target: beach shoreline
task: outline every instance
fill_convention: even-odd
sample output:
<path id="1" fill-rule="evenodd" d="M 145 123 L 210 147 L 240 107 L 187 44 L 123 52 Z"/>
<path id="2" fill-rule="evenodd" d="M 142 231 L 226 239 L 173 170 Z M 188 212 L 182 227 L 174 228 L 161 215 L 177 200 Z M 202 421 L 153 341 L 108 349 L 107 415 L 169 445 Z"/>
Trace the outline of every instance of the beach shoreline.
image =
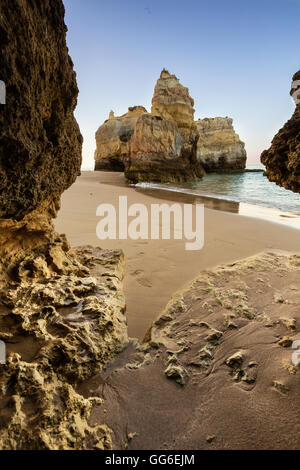
<path id="1" fill-rule="evenodd" d="M 72 246 L 91 245 L 109 249 L 123 249 L 126 260 L 126 273 L 124 283 L 124 288 L 127 306 L 128 331 L 130 336 L 142 339 L 150 325 L 163 309 L 171 297 L 175 293 L 195 278 L 204 269 L 209 269 L 220 264 L 233 262 L 265 251 L 300 252 L 299 230 L 291 226 L 291 222 L 299 219 L 279 216 L 288 214 L 279 214 L 273 211 L 273 220 L 266 220 L 264 213 L 258 214 L 258 209 L 251 214 L 248 207 L 247 215 L 236 212 L 236 206 L 228 201 L 212 201 L 207 198 L 205 210 L 205 243 L 202 251 L 185 251 L 185 240 L 99 240 L 96 235 L 96 228 L 99 218 L 95 216 L 98 204 L 109 203 L 117 206 L 119 195 L 127 196 L 128 204 L 143 203 L 148 207 L 154 203 L 163 203 L 167 200 L 182 204 L 191 201 L 186 195 L 175 195 L 171 192 L 142 190 L 126 184 L 123 173 L 99 172 L 83 172 L 72 187 L 62 195 L 61 209 L 55 222 L 56 231 L 66 234 Z M 289 226 L 277 223 L 282 218 Z M 199 202 L 199 197 L 192 196 L 193 200 Z M 219 208 L 215 211 L 217 203 Z"/>

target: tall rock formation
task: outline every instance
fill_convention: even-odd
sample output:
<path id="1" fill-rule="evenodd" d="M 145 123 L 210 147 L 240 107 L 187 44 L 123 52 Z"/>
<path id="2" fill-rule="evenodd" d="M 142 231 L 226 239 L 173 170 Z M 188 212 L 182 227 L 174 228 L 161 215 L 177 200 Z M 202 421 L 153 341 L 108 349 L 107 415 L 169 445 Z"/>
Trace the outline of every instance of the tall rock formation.
<path id="1" fill-rule="evenodd" d="M 262 153 L 261 157 L 261 161 L 266 167 L 266 175 L 270 181 L 274 182 L 278 185 L 290 190 L 300 193 L 300 69 L 293 77 L 292 85 L 290 93 L 294 100 L 296 105 L 295 111 L 292 117 L 276 135 L 272 141 L 270 148 Z"/>
<path id="2" fill-rule="evenodd" d="M 233 129 L 232 120 L 228 118 L 207 118 L 194 123 L 194 101 L 191 97 L 188 89 L 181 84 L 176 76 L 163 69 L 155 86 L 150 116 L 142 106 L 130 108 L 128 113 L 120 117 L 116 117 L 111 112 L 108 120 L 99 128 L 96 134 L 95 170 L 125 171 L 126 178 L 132 182 L 145 181 L 168 182 L 185 182 L 199 179 L 204 175 L 204 170 L 220 172 L 244 170 L 246 162 L 246 155 L 245 146 Z M 177 133 L 181 136 L 182 140 L 179 146 L 180 140 Z M 161 119 L 151 119 L 156 116 Z"/>
<path id="3" fill-rule="evenodd" d="M 110 113 L 109 118 L 99 128 L 96 133 L 95 169 L 95 170 L 124 171 L 124 160 L 128 155 L 130 150 L 129 145 L 130 140 L 134 132 L 135 125 L 138 119 L 142 114 L 146 114 L 147 110 L 142 106 L 135 106 L 133 107 L 129 107 L 127 113 L 119 117 L 115 117 L 113 112 Z"/>
<path id="4" fill-rule="evenodd" d="M 123 272 L 123 253 L 90 248 L 71 250 L 65 236 L 55 233 L 52 221 L 59 207 L 61 193 L 73 183 L 80 172 L 82 139 L 74 114 L 78 93 L 75 74 L 66 44 L 66 27 L 64 23 L 64 8 L 61 0 L 0 0 L 1 78 L 6 84 L 6 104 L 1 104 L 0 123 L 0 340 L 6 344 L 6 364 L 0 366 L 0 449 L 47 449 L 110 448 L 110 430 L 104 426 L 89 426 L 88 419 L 92 404 L 102 402 L 97 397 L 86 399 L 75 391 L 76 383 L 99 371 L 127 341 L 124 298 L 121 287 Z"/>
<path id="5" fill-rule="evenodd" d="M 300 335 L 299 289 L 291 286 L 299 285 L 300 271 L 300 257 L 292 254 L 287 255 L 268 252 L 244 260 L 202 271 L 197 278 L 175 294 L 148 331 L 143 345 L 123 352 L 105 377 L 105 385 L 99 374 L 92 380 L 93 390 L 97 390 L 104 401 L 105 415 L 102 408 L 94 404 L 93 421 L 101 421 L 105 417 L 107 425 L 114 429 L 112 439 L 114 449 L 127 449 L 131 451 L 143 449 L 176 449 L 181 448 L 202 450 L 246 449 L 298 449 L 300 445 L 300 434 L 296 432 L 300 410 L 299 379 L 299 350 L 290 348 L 294 339 Z M 88 391 L 87 384 L 82 384 L 81 390 Z"/>
<path id="6" fill-rule="evenodd" d="M 197 144 L 197 158 L 207 172 L 216 172 L 237 171 L 245 169 L 247 156 L 246 154 L 245 145 L 236 133 L 233 127 L 233 120 L 229 118 L 216 117 L 212 118 L 199 119 L 196 123 L 199 134 L 199 138 Z"/>
<path id="7" fill-rule="evenodd" d="M 175 75 L 171 75 L 167 70 L 163 69 L 155 87 L 152 102 L 151 114 L 159 116 L 167 120 L 172 120 L 177 123 L 179 131 L 186 142 L 190 139 L 191 129 L 195 129 L 194 122 L 194 101 L 189 94 L 189 89 L 180 84 L 179 80 Z"/>
<path id="8" fill-rule="evenodd" d="M 151 115 L 140 116 L 136 124 L 134 133 L 130 143 L 130 155 L 125 166 L 125 177 L 130 181 L 135 183 L 143 181 L 164 182 L 182 182 L 201 178 L 203 174 L 202 166 L 197 162 L 195 153 L 196 145 L 193 153 L 185 154 L 184 141 L 175 122 Z"/>
<path id="9" fill-rule="evenodd" d="M 151 115 L 142 116 L 138 119 L 130 145 L 130 149 L 125 167 L 125 175 L 128 180 L 136 183 L 142 181 L 169 182 L 183 182 L 200 179 L 204 173 L 201 163 L 196 160 L 196 148 L 198 136 L 196 127 L 194 123 L 194 100 L 190 97 L 188 89 L 181 85 L 176 77 L 164 69 L 161 74 L 156 84 L 152 101 Z"/>
<path id="10" fill-rule="evenodd" d="M 14 272 L 15 266 L 27 250 L 44 248 L 55 242 L 56 236 L 51 222 L 59 207 L 61 193 L 71 185 L 80 173 L 82 140 L 79 128 L 73 114 L 77 101 L 78 92 L 75 73 L 66 45 L 66 27 L 64 23 L 64 8 L 61 1 L 33 1 L 3 0 L 0 5 L 1 63 L 1 78 L 6 85 L 6 104 L 1 105 L 0 126 L 0 276 Z M 61 241 L 61 248 L 66 245 Z"/>

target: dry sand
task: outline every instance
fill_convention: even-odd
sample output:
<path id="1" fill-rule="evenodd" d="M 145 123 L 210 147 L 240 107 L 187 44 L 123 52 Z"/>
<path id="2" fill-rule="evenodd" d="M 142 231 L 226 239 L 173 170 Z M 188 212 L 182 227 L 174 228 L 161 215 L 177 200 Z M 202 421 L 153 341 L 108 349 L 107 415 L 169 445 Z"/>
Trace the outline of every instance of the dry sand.
<path id="1" fill-rule="evenodd" d="M 198 275 L 202 269 L 238 260 L 266 250 L 280 250 L 294 252 L 300 252 L 300 233 L 298 229 L 257 218 L 238 215 L 238 204 L 206 199 L 205 214 L 205 244 L 203 249 L 198 251 L 185 251 L 185 240 L 112 240 L 100 241 L 96 235 L 96 226 L 99 220 L 96 216 L 96 209 L 100 203 L 111 203 L 118 206 L 118 195 L 127 195 L 129 204 L 142 203 L 148 206 L 152 203 L 162 203 L 171 198 L 180 202 L 186 202 L 187 198 L 164 191 L 142 191 L 125 185 L 123 173 L 95 172 L 83 172 L 76 182 L 62 197 L 62 206 L 56 221 L 56 229 L 61 233 L 65 233 L 73 246 L 90 244 L 108 248 L 121 248 L 125 252 L 127 265 L 124 288 L 126 299 L 129 336 L 142 338 L 151 323 L 163 309 L 173 294 Z M 269 212 L 274 220 L 280 220 L 280 214 Z M 288 217 L 281 219 L 288 223 Z M 208 207 L 214 207 L 220 210 L 213 210 Z M 191 202 L 198 198 L 192 197 Z"/>

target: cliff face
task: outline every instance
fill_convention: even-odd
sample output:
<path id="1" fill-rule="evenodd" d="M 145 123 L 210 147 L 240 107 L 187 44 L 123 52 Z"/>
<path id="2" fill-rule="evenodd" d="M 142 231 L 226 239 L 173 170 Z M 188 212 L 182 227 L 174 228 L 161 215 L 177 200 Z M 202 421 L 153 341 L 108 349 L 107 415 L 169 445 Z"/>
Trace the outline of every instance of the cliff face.
<path id="1" fill-rule="evenodd" d="M 296 105 L 295 111 L 292 117 L 276 135 L 272 141 L 270 148 L 262 153 L 261 157 L 261 161 L 266 167 L 266 175 L 270 181 L 274 182 L 278 185 L 296 192 L 300 193 L 300 70 L 293 77 L 291 92 L 290 93 L 294 100 Z"/>
<path id="2" fill-rule="evenodd" d="M 78 91 L 72 62 L 69 56 L 65 38 L 64 9 L 61 1 L 34 1 L 2 0 L 0 7 L 1 24 L 0 29 L 2 54 L 1 65 L 1 79 L 6 83 L 6 105 L 1 105 L 0 124 L 0 278 L 13 277 L 18 268 L 18 263 L 27 256 L 27 252 L 42 250 L 42 255 L 51 266 L 50 245 L 53 253 L 57 249 L 62 257 L 65 245 L 63 241 L 55 245 L 56 236 L 53 229 L 52 220 L 59 208 L 60 194 L 73 183 L 80 172 L 82 139 L 78 126 L 73 114 L 76 105 Z M 66 254 L 66 266 L 73 263 Z"/>
<path id="3" fill-rule="evenodd" d="M 128 113 L 116 118 L 112 112 L 111 112 L 108 120 L 97 130 L 96 135 L 95 168 L 95 170 L 124 171 L 124 159 L 129 155 L 129 143 L 134 131 L 135 125 L 140 115 L 147 113 L 147 110 L 142 106 L 128 107 Z"/>
<path id="4" fill-rule="evenodd" d="M 196 124 L 199 133 L 199 137 L 197 145 L 197 158 L 207 172 L 216 172 L 240 170 L 244 169 L 246 165 L 246 157 L 245 144 L 241 141 L 239 137 L 235 132 L 232 123 L 232 119 L 228 118 L 217 117 L 215 118 L 207 118 L 198 120 Z"/>
<path id="5" fill-rule="evenodd" d="M 2 0 L 0 7 L 1 22 L 0 26 L 1 46 L 1 78 L 6 84 L 6 105 L 1 105 L 0 124 L 0 217 L 20 220 L 47 199 L 55 199 L 74 182 L 80 171 L 82 138 L 73 113 L 76 104 L 78 91 L 72 62 L 68 54 L 65 39 L 66 27 L 63 20 L 64 10 L 62 2 L 46 0 L 35 2 L 12 0 Z"/>
<path id="6" fill-rule="evenodd" d="M 134 133 L 130 143 L 130 156 L 125 167 L 125 177 L 132 182 L 151 181 L 159 182 L 182 181 L 194 180 L 201 177 L 203 174 L 202 166 L 197 162 L 195 153 L 184 154 L 184 142 L 182 137 L 175 122 L 163 119 L 158 116 L 144 115 L 140 116 L 136 124 Z"/>
<path id="7" fill-rule="evenodd" d="M 110 448 L 110 431 L 104 426 L 90 427 L 87 422 L 92 403 L 102 403 L 97 397 L 86 399 L 75 391 L 76 383 L 100 370 L 127 341 L 124 299 L 121 286 L 124 266 L 122 253 L 89 248 L 72 250 L 64 236 L 55 233 L 52 222 L 59 208 L 61 193 L 73 183 L 80 171 L 82 138 L 73 114 L 78 93 L 73 65 L 66 46 L 66 27 L 64 23 L 64 8 L 61 0 L 2 0 L 0 5 L 1 69 L 1 78 L 6 84 L 6 104 L 1 104 L 0 125 L 0 340 L 6 343 L 6 364 L 0 366 L 0 449 Z"/>

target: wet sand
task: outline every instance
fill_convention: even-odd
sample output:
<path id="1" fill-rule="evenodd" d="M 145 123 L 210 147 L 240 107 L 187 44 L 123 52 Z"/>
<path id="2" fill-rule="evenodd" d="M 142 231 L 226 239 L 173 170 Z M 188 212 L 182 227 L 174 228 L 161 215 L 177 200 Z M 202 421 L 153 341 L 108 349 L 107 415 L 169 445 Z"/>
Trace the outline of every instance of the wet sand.
<path id="1" fill-rule="evenodd" d="M 251 206 L 248 212 L 251 216 L 239 215 L 239 204 L 210 198 L 190 197 L 165 191 L 143 190 L 125 185 L 123 173 L 97 172 L 83 172 L 74 185 L 62 195 L 62 206 L 56 221 L 56 229 L 61 233 L 65 233 L 73 247 L 87 244 L 96 245 L 106 248 L 121 248 L 126 256 L 126 273 L 124 285 L 126 299 L 129 336 L 142 338 L 151 323 L 163 309 L 173 294 L 198 275 L 202 269 L 211 268 L 222 263 L 229 263 L 268 250 L 280 250 L 300 253 L 300 233 L 298 229 L 276 222 L 281 220 L 289 224 L 291 221 L 300 228 L 299 218 L 289 214 L 266 210 L 273 218 L 274 222 L 259 218 L 265 210 Z M 204 249 L 197 251 L 185 251 L 185 240 L 112 240 L 100 241 L 96 235 L 96 227 L 99 219 L 96 215 L 96 210 L 99 204 L 108 203 L 118 206 L 118 199 L 120 195 L 128 196 L 128 205 L 135 203 L 143 203 L 149 208 L 152 203 L 163 203 L 167 200 L 181 203 L 196 202 L 205 203 L 205 240 Z"/>

